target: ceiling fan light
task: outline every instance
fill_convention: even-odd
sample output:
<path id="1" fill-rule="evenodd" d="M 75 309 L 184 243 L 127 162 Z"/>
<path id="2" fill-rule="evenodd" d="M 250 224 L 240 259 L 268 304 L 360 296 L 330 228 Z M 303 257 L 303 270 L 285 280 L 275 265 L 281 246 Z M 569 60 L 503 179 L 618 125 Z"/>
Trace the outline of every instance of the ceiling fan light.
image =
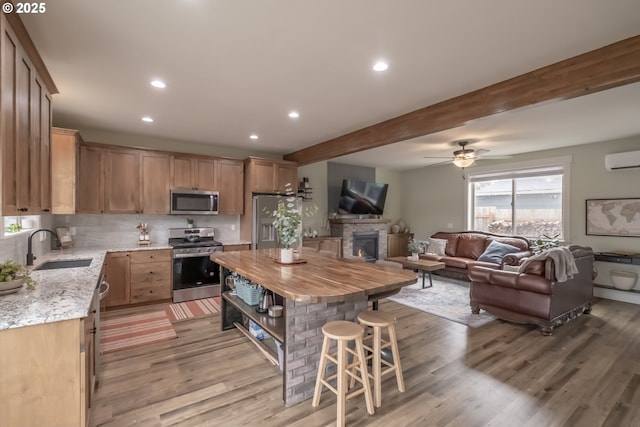
<path id="1" fill-rule="evenodd" d="M 457 157 L 453 159 L 453 164 L 461 168 L 465 168 L 470 166 L 474 163 L 476 159 L 474 158 L 469 158 L 462 156 L 461 157 Z"/>

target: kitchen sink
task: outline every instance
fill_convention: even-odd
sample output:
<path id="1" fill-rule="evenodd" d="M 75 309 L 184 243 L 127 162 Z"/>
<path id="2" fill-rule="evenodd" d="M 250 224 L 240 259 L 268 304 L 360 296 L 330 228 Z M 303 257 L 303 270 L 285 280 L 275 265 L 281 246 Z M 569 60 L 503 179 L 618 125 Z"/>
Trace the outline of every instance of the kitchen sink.
<path id="1" fill-rule="evenodd" d="M 49 261 L 45 262 L 34 269 L 35 270 L 44 270 L 59 269 L 81 267 L 86 267 L 90 265 L 92 261 L 92 257 L 87 259 L 62 260 L 56 261 Z"/>

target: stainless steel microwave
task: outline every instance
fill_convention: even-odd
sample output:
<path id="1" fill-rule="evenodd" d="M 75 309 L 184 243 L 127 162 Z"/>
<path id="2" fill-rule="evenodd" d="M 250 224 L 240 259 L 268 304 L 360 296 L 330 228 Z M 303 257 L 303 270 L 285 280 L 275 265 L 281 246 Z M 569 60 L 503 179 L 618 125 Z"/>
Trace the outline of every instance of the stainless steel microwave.
<path id="1" fill-rule="evenodd" d="M 204 215 L 218 215 L 219 192 L 215 191 L 207 191 L 184 189 L 175 189 L 171 190 L 170 197 L 171 214 Z"/>

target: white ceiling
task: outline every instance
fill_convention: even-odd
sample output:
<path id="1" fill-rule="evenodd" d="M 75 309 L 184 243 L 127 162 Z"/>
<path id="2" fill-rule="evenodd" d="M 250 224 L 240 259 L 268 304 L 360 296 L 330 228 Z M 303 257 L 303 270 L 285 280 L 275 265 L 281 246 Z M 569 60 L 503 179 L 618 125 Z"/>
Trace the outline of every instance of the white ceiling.
<path id="1" fill-rule="evenodd" d="M 46 14 L 21 16 L 61 93 L 54 97 L 54 125 L 83 129 L 100 129 L 286 154 L 411 111 L 465 93 L 638 34 L 640 29 L 640 2 L 636 0 L 449 0 L 306 0 L 137 0 L 133 1 L 57 0 L 46 3 Z M 477 140 L 473 148 L 491 149 L 490 155 L 511 154 L 640 135 L 640 83 L 561 102 L 547 104 L 478 120 L 459 128 L 339 158 L 349 163 L 405 169 L 423 166 L 436 161 L 423 156 L 447 156 L 454 149 L 450 141 L 467 138 Z M 381 57 L 391 64 L 385 73 L 374 73 L 370 66 Z M 152 88 L 148 82 L 156 77 L 165 80 L 168 86 L 164 91 Z M 300 112 L 301 118 L 292 121 L 286 115 L 292 108 Z M 148 125 L 140 120 L 147 114 L 156 120 Z M 257 142 L 248 138 L 253 132 L 261 136 Z"/>

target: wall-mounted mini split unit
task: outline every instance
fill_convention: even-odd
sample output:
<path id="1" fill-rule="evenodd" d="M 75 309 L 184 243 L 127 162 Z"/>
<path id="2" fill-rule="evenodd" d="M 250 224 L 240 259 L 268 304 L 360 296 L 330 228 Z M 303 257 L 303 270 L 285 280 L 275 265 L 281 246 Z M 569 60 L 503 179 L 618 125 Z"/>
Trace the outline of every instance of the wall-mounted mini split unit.
<path id="1" fill-rule="evenodd" d="M 626 169 L 635 168 L 640 168 L 640 151 L 634 151 L 630 152 L 626 152 L 609 154 L 605 156 L 605 168 L 609 171 Z"/>

